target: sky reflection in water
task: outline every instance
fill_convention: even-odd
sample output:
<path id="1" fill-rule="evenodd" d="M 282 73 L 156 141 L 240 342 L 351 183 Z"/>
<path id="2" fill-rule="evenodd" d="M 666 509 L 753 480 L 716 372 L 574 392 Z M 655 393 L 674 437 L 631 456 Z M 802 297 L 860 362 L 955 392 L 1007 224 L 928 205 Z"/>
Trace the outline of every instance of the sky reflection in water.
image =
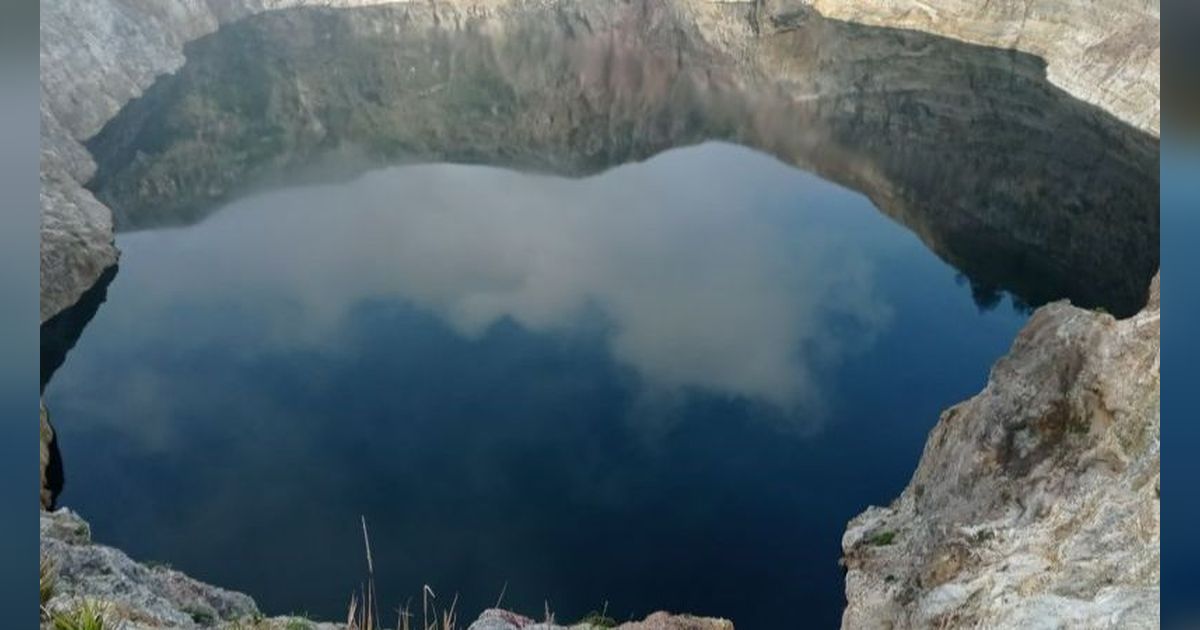
<path id="1" fill-rule="evenodd" d="M 982 387 L 989 364 L 1006 349 L 1024 317 L 1006 306 L 981 314 L 955 273 L 862 197 L 747 149 L 709 142 L 577 181 L 450 164 L 377 170 L 349 183 L 270 192 L 239 200 L 195 227 L 121 235 L 122 266 L 106 302 L 46 392 L 60 422 L 68 485 L 61 501 L 93 519 L 98 539 L 253 594 L 270 613 L 303 609 L 335 618 L 362 574 L 358 514 L 372 522 L 383 596 L 400 601 L 428 582 L 444 592 L 459 591 L 468 612 L 490 605 L 506 581 L 510 606 L 538 612 L 546 599 L 569 620 L 605 603 L 619 617 L 663 608 L 724 615 L 751 630 L 798 608 L 812 611 L 814 627 L 834 626 L 842 608 L 838 543 L 843 523 L 869 503 L 886 502 L 904 485 L 939 410 Z"/>

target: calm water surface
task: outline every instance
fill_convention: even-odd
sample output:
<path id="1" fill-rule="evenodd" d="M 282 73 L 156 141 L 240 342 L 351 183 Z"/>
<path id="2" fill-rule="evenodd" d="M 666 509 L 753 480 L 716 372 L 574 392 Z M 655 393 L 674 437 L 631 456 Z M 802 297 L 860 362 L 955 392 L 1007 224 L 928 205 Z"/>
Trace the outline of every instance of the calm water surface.
<path id="1" fill-rule="evenodd" d="M 840 539 L 846 521 L 869 505 L 889 502 L 905 486 L 940 410 L 977 392 L 1035 304 L 1063 298 L 1125 316 L 1137 310 L 1158 263 L 1158 142 L 1048 84 L 1040 58 L 910 32 L 851 25 L 802 12 L 763 22 L 751 56 L 722 51 L 662 2 L 581 2 L 546 11 L 497 13 L 452 23 L 421 2 L 350 11 L 285 10 L 232 23 L 186 47 L 187 63 L 145 90 L 86 144 L 99 166 L 90 187 L 115 213 L 123 256 L 104 303 L 80 337 L 95 299 L 42 326 L 43 355 L 44 397 L 57 425 L 67 482 L 60 500 L 92 521 L 96 539 L 254 596 L 265 611 L 338 619 L 366 574 L 359 518 L 370 525 L 379 594 L 388 610 L 418 596 L 424 583 L 470 618 L 504 594 L 504 606 L 569 622 L 603 608 L 619 620 L 663 609 L 731 617 L 739 629 L 837 626 L 843 605 Z"/>
<path id="2" fill-rule="evenodd" d="M 842 606 L 839 538 L 846 521 L 869 504 L 887 502 L 904 486 L 940 409 L 977 391 L 1025 318 L 1007 302 L 981 310 L 960 275 L 862 197 L 748 149 L 710 142 L 578 180 L 448 164 L 378 169 L 350 182 L 266 192 L 230 204 L 197 226 L 122 234 L 122 263 L 104 305 L 47 390 L 47 403 L 59 418 L 68 478 L 62 501 L 89 517 L 98 539 L 222 585 L 251 592 L 269 613 L 300 611 L 337 619 L 365 571 L 358 517 L 370 523 L 381 597 L 399 604 L 428 584 L 470 612 L 493 604 L 506 583 L 505 604 L 531 612 L 548 603 L 565 620 L 605 607 L 618 618 L 663 609 L 730 616 L 743 628 L 760 628 L 803 609 L 817 627 L 835 626 Z"/>

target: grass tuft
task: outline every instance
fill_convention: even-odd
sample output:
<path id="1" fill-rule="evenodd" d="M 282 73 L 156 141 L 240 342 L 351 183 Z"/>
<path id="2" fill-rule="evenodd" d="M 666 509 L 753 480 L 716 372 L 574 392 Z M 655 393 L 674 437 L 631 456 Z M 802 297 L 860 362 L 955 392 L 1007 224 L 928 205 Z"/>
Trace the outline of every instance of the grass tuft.
<path id="1" fill-rule="evenodd" d="M 48 614 L 54 630 L 111 630 L 115 627 L 111 620 L 111 606 L 107 603 L 92 599 L 83 599 L 71 609 L 64 611 L 55 611 Z"/>
<path id="2" fill-rule="evenodd" d="M 352 595 L 349 603 L 346 626 L 346 630 L 386 630 L 380 618 L 374 580 L 373 560 L 368 530 L 365 517 L 361 518 L 368 573 L 367 581 L 360 592 Z M 458 594 L 454 596 L 448 608 L 438 610 L 436 594 L 429 585 L 424 585 L 422 591 L 421 621 L 420 630 L 458 630 L 457 606 Z M 409 611 L 409 607 L 406 605 L 398 610 L 397 630 L 411 630 L 415 615 Z"/>
<path id="3" fill-rule="evenodd" d="M 311 630 L 314 628 L 314 624 L 310 620 L 305 617 L 293 617 L 288 619 L 283 630 Z"/>
<path id="4" fill-rule="evenodd" d="M 593 611 L 580 620 L 579 625 L 584 625 L 592 627 L 605 628 L 613 628 L 617 627 L 618 623 L 614 618 L 606 616 L 602 613 Z"/>

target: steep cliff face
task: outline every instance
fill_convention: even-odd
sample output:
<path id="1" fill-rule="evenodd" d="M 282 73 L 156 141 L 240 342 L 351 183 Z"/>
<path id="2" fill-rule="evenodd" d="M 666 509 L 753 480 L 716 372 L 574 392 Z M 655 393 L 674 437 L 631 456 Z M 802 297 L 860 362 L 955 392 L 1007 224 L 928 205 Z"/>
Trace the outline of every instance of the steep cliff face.
<path id="1" fill-rule="evenodd" d="M 1159 0 L 870 0 L 802 0 L 829 17 L 855 22 L 930 32 L 973 43 L 1025 51 L 1046 59 L 1049 79 L 1078 98 L 1097 105 L 1137 127 L 1157 135 L 1159 130 L 1160 71 Z"/>
<path id="2" fill-rule="evenodd" d="M 900 498 L 889 507 L 869 509 L 849 523 L 843 542 L 848 606 L 843 619 L 843 628 L 985 627 L 990 628 L 1157 628 L 1159 604 L 1160 312 L 1157 276 L 1146 308 L 1125 321 L 1058 302 L 1038 310 L 1020 334 L 1008 355 L 995 365 L 986 388 L 979 395 L 944 412 L 930 436 L 916 473 Z"/>

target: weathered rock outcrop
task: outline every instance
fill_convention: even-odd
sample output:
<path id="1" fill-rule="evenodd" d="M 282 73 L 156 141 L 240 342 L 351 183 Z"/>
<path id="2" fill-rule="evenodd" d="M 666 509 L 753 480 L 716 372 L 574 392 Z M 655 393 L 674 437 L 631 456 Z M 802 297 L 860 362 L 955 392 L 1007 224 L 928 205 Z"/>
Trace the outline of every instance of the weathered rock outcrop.
<path id="1" fill-rule="evenodd" d="M 888 508 L 871 508 L 850 522 L 843 541 L 848 606 L 843 619 L 843 628 L 985 627 L 990 628 L 1157 628 L 1159 607 L 1160 329 L 1159 285 L 1156 276 L 1146 308 L 1125 321 L 1058 302 L 1038 310 L 1016 340 L 1010 353 L 995 366 L 985 389 L 975 397 L 944 412 L 932 432 L 915 475 L 901 497 Z"/>
<path id="2" fill-rule="evenodd" d="M 48 562 L 52 568 L 53 593 L 45 607 L 51 612 L 68 610 L 82 599 L 95 599 L 112 607 L 112 613 L 132 628 L 189 628 L 257 615 L 255 604 L 248 596 L 203 584 L 169 568 L 148 566 L 135 562 L 118 549 L 92 543 L 89 525 L 70 510 L 62 509 L 54 512 L 42 512 L 40 524 L 43 562 Z"/>

